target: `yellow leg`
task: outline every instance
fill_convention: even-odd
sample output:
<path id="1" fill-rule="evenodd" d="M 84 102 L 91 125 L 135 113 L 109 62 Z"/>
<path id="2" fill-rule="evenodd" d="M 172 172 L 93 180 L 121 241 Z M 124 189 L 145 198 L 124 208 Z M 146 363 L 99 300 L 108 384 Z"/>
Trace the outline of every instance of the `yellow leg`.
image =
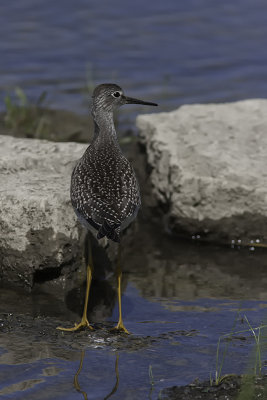
<path id="1" fill-rule="evenodd" d="M 92 326 L 89 323 L 87 317 L 87 312 L 89 296 L 91 283 L 92 279 L 93 270 L 92 255 L 91 244 L 89 241 L 89 263 L 87 267 L 87 280 L 86 291 L 83 314 L 81 321 L 79 324 L 75 323 L 75 326 L 71 328 L 57 327 L 58 330 L 67 331 L 75 331 L 85 327 L 87 327 L 92 330 L 93 330 Z"/>
<path id="2" fill-rule="evenodd" d="M 120 262 L 121 261 L 120 252 L 120 244 L 119 247 L 118 256 L 117 271 L 116 269 L 117 275 L 118 293 L 118 297 L 119 315 L 119 320 L 116 326 L 111 330 L 115 330 L 122 331 L 125 333 L 130 334 L 130 333 L 125 327 L 123 323 L 122 317 L 121 298 L 121 282 L 122 274 Z"/>

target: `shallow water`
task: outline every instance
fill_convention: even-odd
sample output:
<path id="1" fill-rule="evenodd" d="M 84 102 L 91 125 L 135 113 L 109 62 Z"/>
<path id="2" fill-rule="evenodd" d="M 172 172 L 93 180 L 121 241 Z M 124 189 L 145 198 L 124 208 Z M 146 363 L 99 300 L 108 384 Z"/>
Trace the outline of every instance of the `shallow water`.
<path id="1" fill-rule="evenodd" d="M 97 329 L 92 333 L 85 331 L 74 334 L 70 333 L 63 334 L 55 329 L 59 322 L 65 326 L 70 326 L 79 319 L 80 306 L 75 306 L 77 298 L 83 298 L 83 293 L 78 289 L 66 294 L 66 302 L 59 300 L 42 290 L 42 283 L 37 286 L 33 294 L 23 294 L 5 288 L 1 292 L 1 325 L 3 331 L 0 335 L 0 393 L 7 399 L 105 399 L 113 391 L 111 399 L 157 399 L 161 390 L 174 385 L 185 385 L 196 379 L 206 380 L 215 376 L 217 342 L 221 335 L 247 330 L 245 315 L 253 327 L 265 324 L 267 313 L 265 265 L 265 252 L 257 251 L 252 253 L 247 249 L 236 250 L 185 242 L 180 239 L 158 234 L 151 237 L 151 229 L 142 228 L 143 235 L 130 235 L 125 238 L 122 257 L 123 270 L 123 310 L 125 326 L 133 333 L 129 336 L 109 334 L 109 327 L 115 324 L 118 316 L 113 275 L 102 281 L 96 280 L 93 284 L 95 303 L 90 309 L 90 318 Z M 232 340 L 221 342 L 220 358 L 227 345 L 227 350 L 221 374 L 246 372 L 254 366 L 254 340 L 250 332 L 234 333 Z M 262 329 L 262 363 L 266 362 L 266 329 Z M 82 367 L 74 386 L 74 378 L 82 361 Z M 139 243 L 141 239 L 147 244 L 142 248 Z M 13 315 L 2 314 L 9 310 Z M 71 293 L 71 302 L 67 300 Z"/>
<path id="2" fill-rule="evenodd" d="M 150 392 L 153 399 L 157 399 L 161 389 L 171 386 L 188 384 L 197 378 L 204 380 L 208 380 L 211 373 L 214 378 L 216 364 L 216 347 L 219 336 L 225 333 L 230 333 L 238 311 L 242 306 L 241 315 L 245 314 L 253 326 L 258 326 L 260 322 L 266 319 L 267 302 L 249 301 L 240 304 L 240 302 L 204 299 L 193 302 L 185 302 L 172 299 L 170 308 L 167 298 L 158 302 L 140 298 L 135 288 L 130 285 L 124 295 L 125 324 L 135 336 L 141 339 L 148 335 L 153 337 L 155 341 L 141 347 L 119 350 L 112 348 L 101 338 L 95 339 L 93 345 L 89 334 L 87 347 L 83 341 L 83 348 L 78 350 L 61 347 L 60 338 L 53 344 L 31 338 L 28 343 L 17 335 L 7 334 L 5 339 L 1 338 L 0 374 L 1 378 L 0 394 L 13 399 L 78 399 L 82 397 L 73 384 L 74 377 L 77 372 L 82 356 L 84 358 L 78 381 L 81 389 L 92 399 L 102 399 L 110 393 L 117 379 L 119 384 L 112 398 L 147 399 Z M 244 339 L 248 334 L 236 335 L 229 346 L 223 368 L 223 373 L 236 373 L 245 372 L 252 363 L 250 359 L 254 341 L 251 337 Z M 150 384 L 149 371 L 151 367 L 155 387 Z M 246 325 L 238 322 L 236 330 L 246 329 Z M 130 313 L 126 303 L 135 303 Z M 73 343 L 80 340 L 73 334 Z M 118 371 L 116 376 L 116 360 L 118 364 Z"/>
<path id="3" fill-rule="evenodd" d="M 161 108 L 157 111 L 169 110 L 186 103 L 198 103 L 232 101 L 240 99 L 263 97 L 267 96 L 266 46 L 267 28 L 266 20 L 267 4 L 265 0 L 242 0 L 218 2 L 212 0 L 166 1 L 156 0 L 152 3 L 138 0 L 133 3 L 117 0 L 115 2 L 101 1 L 101 7 L 97 1 L 59 1 L 23 0 L 23 2 L 5 2 L 1 3 L 0 46 L 1 59 L 0 70 L 1 109 L 5 91 L 13 88 L 17 85 L 22 87 L 31 98 L 37 98 L 44 89 L 49 93 L 48 102 L 52 108 L 68 109 L 81 113 L 86 113 L 88 109 L 88 93 L 83 91 L 86 85 L 91 89 L 98 83 L 114 81 L 120 84 L 130 95 L 158 102 Z M 148 107 L 134 106 L 120 110 L 121 129 L 133 126 L 134 118 L 137 112 L 150 112 Z"/>

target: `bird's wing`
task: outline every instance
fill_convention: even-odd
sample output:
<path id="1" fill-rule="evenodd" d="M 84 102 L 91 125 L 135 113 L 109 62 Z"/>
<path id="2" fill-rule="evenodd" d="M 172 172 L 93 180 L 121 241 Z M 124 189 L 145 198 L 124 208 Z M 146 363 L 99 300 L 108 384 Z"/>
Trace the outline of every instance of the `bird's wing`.
<path id="1" fill-rule="evenodd" d="M 112 165 L 112 169 L 108 166 L 103 169 L 91 163 L 89 165 L 82 163 L 78 163 L 72 175 L 71 196 L 74 207 L 87 219 L 93 219 L 97 224 L 101 224 L 105 221 L 112 224 L 120 225 L 123 221 L 136 212 L 140 205 L 140 199 L 138 183 L 132 168 L 128 160 L 124 159 L 117 165 Z"/>

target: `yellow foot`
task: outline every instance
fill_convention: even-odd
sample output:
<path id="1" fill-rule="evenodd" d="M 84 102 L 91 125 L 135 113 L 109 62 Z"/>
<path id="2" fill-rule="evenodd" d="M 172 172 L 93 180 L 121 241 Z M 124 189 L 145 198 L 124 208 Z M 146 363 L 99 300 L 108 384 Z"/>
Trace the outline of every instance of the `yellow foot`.
<path id="1" fill-rule="evenodd" d="M 79 324 L 75 323 L 75 326 L 71 328 L 58 327 L 55 329 L 59 330 L 73 332 L 71 331 L 76 331 L 80 329 L 88 327 L 91 330 L 93 330 L 93 328 L 89 323 L 87 319 L 82 319 L 80 323 Z"/>
<path id="2" fill-rule="evenodd" d="M 121 323 L 120 320 L 117 325 L 113 328 L 112 327 L 111 331 L 119 331 L 123 332 L 127 334 L 131 334 L 130 333 L 125 327 L 122 321 Z"/>

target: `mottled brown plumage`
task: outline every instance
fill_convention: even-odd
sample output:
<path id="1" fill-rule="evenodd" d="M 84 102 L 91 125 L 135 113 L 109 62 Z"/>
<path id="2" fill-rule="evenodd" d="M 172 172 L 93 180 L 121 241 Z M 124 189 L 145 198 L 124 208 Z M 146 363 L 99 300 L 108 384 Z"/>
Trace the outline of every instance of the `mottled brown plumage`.
<path id="1" fill-rule="evenodd" d="M 142 101 L 124 96 L 122 89 L 118 85 L 112 84 L 101 84 L 94 90 L 92 112 L 95 124 L 95 131 L 93 140 L 73 170 L 71 182 L 71 200 L 75 211 L 79 219 L 87 228 L 96 233 L 98 240 L 104 236 L 116 242 L 120 242 L 120 231 L 129 225 L 129 224 L 137 215 L 141 203 L 139 187 L 133 168 L 129 162 L 122 153 L 118 142 L 113 119 L 113 110 L 124 104 L 131 103 L 153 105 L 157 104 Z"/>
<path id="2" fill-rule="evenodd" d="M 118 85 L 110 84 L 101 84 L 94 90 L 92 112 L 95 125 L 94 138 L 73 170 L 71 181 L 71 200 L 75 211 L 81 223 L 96 234 L 97 240 L 106 237 L 116 242 L 120 242 L 120 231 L 126 227 L 136 216 L 141 205 L 139 186 L 132 166 L 122 153 L 118 142 L 113 120 L 113 111 L 118 107 L 124 104 L 131 103 L 154 105 L 158 104 L 145 102 L 124 96 L 122 89 Z M 87 318 L 87 310 L 93 271 L 93 262 L 90 251 L 87 269 L 87 280 L 84 307 L 81 322 L 70 328 L 59 327 L 56 329 L 72 332 L 86 327 L 93 329 Z M 114 329 L 129 334 L 123 323 L 121 304 L 121 281 L 122 273 L 118 256 L 117 275 L 118 291 L 119 320 Z"/>

